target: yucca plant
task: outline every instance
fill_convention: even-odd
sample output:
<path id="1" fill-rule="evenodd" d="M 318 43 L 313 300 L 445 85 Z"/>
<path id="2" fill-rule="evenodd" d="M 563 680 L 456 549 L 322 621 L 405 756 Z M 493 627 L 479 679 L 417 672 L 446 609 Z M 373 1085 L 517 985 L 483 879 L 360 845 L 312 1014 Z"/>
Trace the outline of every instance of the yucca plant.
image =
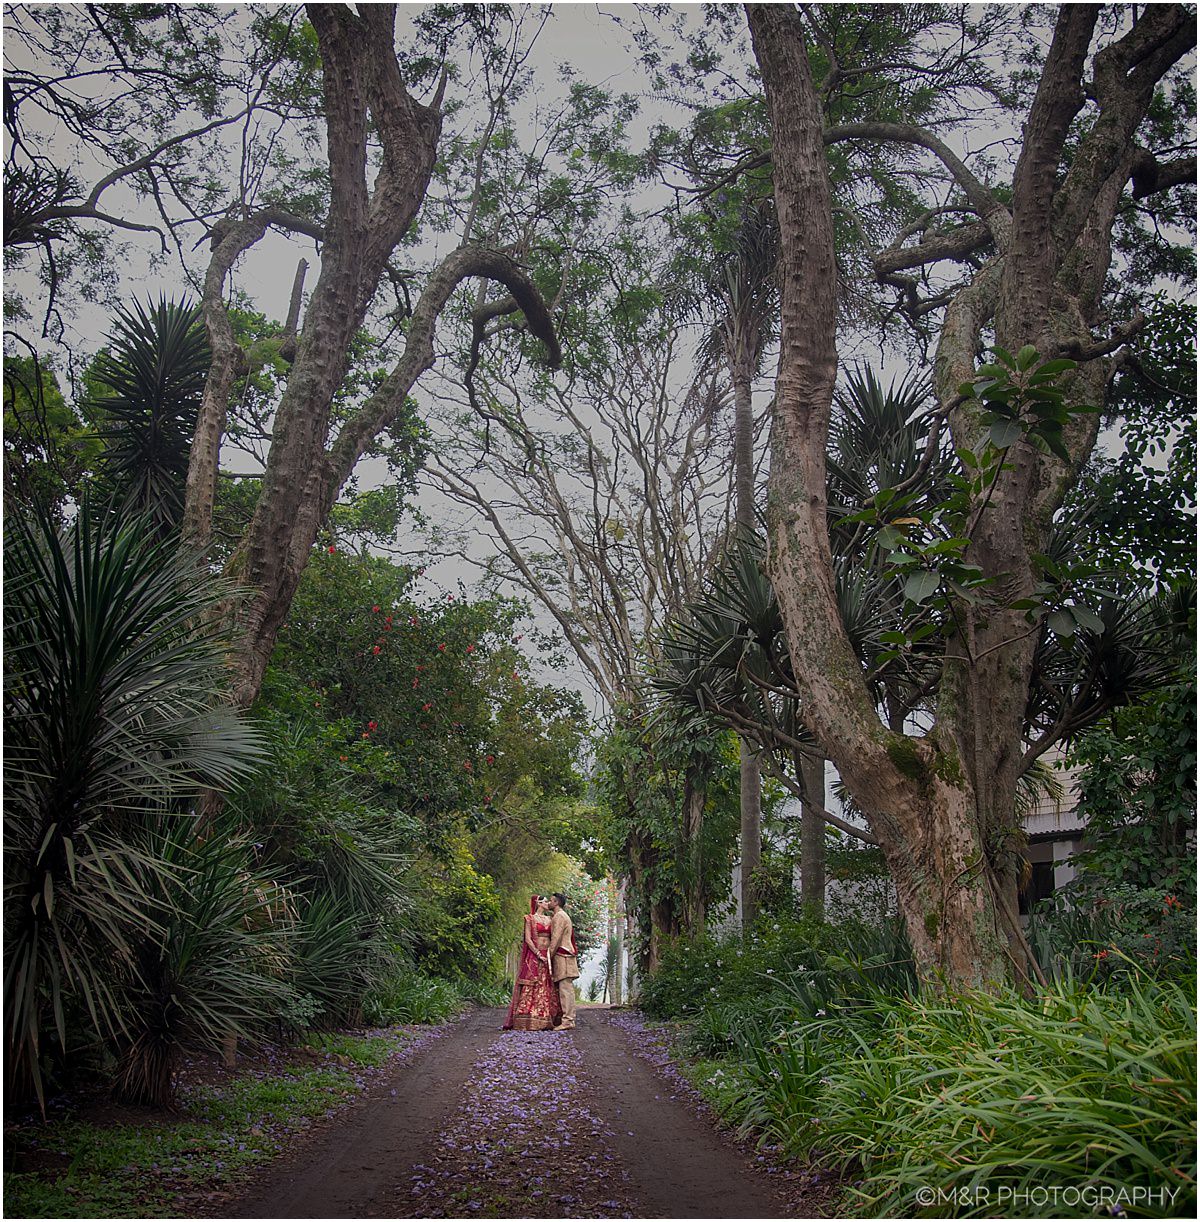
<path id="1" fill-rule="evenodd" d="M 290 946 L 293 986 L 298 993 L 312 998 L 318 1008 L 314 1016 L 317 1025 L 327 1026 L 342 1022 L 360 1022 L 365 995 L 386 975 L 392 956 L 379 920 L 340 905 L 332 897 L 318 896 L 307 903 L 292 935 Z"/>
<path id="2" fill-rule="evenodd" d="M 256 874 L 251 845 L 224 811 L 198 840 L 192 816 L 166 813 L 146 835 L 147 852 L 172 870 L 155 897 L 159 917 L 154 927 L 146 929 L 134 948 L 134 971 L 125 992 L 129 1038 L 121 1043 L 114 1090 L 117 1099 L 131 1103 L 167 1108 L 173 1103 L 175 1070 L 184 1047 L 217 1051 L 230 1034 L 252 1042 L 292 1000 L 287 940 L 295 917 L 291 901 L 285 890 Z"/>
<path id="3" fill-rule="evenodd" d="M 129 1032 L 122 985 L 138 973 L 135 951 L 147 929 L 159 937 L 168 925 L 160 900 L 180 883 L 176 866 L 157 853 L 145 833 L 165 812 L 182 810 L 203 787 L 225 788 L 253 768 L 261 753 L 255 731 L 223 704 L 223 636 L 208 625 L 207 612 L 229 593 L 195 562 L 159 540 L 153 521 L 94 515 L 85 502 L 73 524 L 60 532 L 47 517 L 15 507 L 6 518 L 4 869 L 5 1011 L 9 1080 L 43 1094 L 39 1062 L 50 1031 L 65 1049 L 68 1004 L 77 1001 L 88 1014 L 93 1037 L 112 1040 Z"/>
<path id="4" fill-rule="evenodd" d="M 85 407 L 96 418 L 103 445 L 100 487 L 126 511 L 151 514 L 161 533 L 171 533 L 181 520 L 190 447 L 211 355 L 198 308 L 186 300 L 178 302 L 160 298 L 157 304 L 133 302 L 130 308 L 118 310 L 108 349 L 100 354 L 89 373 L 96 388 Z"/>

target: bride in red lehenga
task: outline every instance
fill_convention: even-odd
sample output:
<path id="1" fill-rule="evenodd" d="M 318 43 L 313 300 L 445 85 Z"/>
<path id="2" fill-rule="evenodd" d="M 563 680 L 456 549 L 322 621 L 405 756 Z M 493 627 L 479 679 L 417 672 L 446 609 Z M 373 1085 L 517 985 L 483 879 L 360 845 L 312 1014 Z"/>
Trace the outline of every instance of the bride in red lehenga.
<path id="1" fill-rule="evenodd" d="M 552 1029 L 562 1018 L 557 989 L 553 985 L 547 957 L 550 939 L 550 921 L 547 902 L 535 895 L 531 897 L 529 914 L 524 918 L 523 940 L 512 997 L 503 1029 L 530 1030 Z"/>

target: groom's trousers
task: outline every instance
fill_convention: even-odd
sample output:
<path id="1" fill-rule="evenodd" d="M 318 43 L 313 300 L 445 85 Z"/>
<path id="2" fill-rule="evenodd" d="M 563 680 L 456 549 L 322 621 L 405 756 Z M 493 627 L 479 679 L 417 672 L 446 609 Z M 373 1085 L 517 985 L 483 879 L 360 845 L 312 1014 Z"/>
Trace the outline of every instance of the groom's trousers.
<path id="1" fill-rule="evenodd" d="M 574 978 L 564 978 L 556 982 L 562 1013 L 561 1027 L 566 1028 L 573 1028 L 576 1023 L 576 1006 L 575 983 Z"/>

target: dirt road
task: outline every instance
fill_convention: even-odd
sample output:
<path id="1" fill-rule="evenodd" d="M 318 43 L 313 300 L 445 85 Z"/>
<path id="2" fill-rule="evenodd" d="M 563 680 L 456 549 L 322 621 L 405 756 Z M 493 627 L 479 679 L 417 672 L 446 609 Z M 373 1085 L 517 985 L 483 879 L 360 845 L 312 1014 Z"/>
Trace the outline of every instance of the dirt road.
<path id="1" fill-rule="evenodd" d="M 330 1127 L 303 1137 L 240 1195 L 221 1206 L 223 1216 L 292 1218 L 419 1217 L 785 1217 L 803 1204 L 786 1200 L 782 1185 L 690 1108 L 674 1083 L 638 1053 L 637 1035 L 604 1009 L 583 1009 L 575 1033 L 500 1032 L 501 1010 L 472 1012 L 338 1117 Z"/>

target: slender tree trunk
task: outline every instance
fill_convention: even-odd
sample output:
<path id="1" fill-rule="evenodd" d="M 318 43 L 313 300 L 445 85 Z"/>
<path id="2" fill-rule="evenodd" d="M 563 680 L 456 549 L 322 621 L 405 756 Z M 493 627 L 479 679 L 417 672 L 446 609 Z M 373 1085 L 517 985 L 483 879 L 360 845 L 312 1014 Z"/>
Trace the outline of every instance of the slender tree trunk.
<path id="1" fill-rule="evenodd" d="M 210 352 L 210 364 L 189 455 L 181 533 L 185 545 L 203 551 L 209 545 L 215 502 L 219 457 L 229 401 L 236 378 L 247 371 L 246 358 L 236 340 L 224 300 L 224 283 L 236 258 L 263 236 L 270 221 L 265 213 L 259 213 L 249 219 L 219 221 L 208 235 L 212 250 L 201 297 L 201 306 Z"/>
<path id="2" fill-rule="evenodd" d="M 615 942 L 615 962 L 612 967 L 610 986 L 610 1002 L 615 1006 L 620 1006 L 623 1002 L 623 967 L 625 942 L 624 879 L 618 887 L 616 879 L 609 877 L 609 892 L 611 909 L 613 916 L 613 930 Z"/>
<path id="3" fill-rule="evenodd" d="M 705 888 L 702 843 L 704 812 L 707 795 L 707 786 L 700 767 L 692 766 L 684 790 L 684 816 L 687 871 L 687 885 L 685 899 L 685 930 L 690 937 L 703 933 L 706 921 L 707 897 Z"/>
<path id="4" fill-rule="evenodd" d="M 735 461 L 735 519 L 739 538 L 746 541 L 754 534 L 756 514 L 754 470 L 752 390 L 754 369 L 754 353 L 750 351 L 747 337 L 739 329 L 733 337 L 730 365 L 735 407 L 734 457 Z M 759 912 L 758 873 L 761 863 L 762 824 L 761 803 L 762 786 L 761 769 L 755 748 L 746 738 L 739 740 L 740 795 L 740 903 L 742 930 L 749 931 L 757 921 Z"/>
<path id="5" fill-rule="evenodd" d="M 816 750 L 809 752 L 797 752 L 797 761 L 800 784 L 804 795 L 801 806 L 801 897 L 803 904 L 823 913 L 826 887 L 825 811 L 825 760 Z"/>
<path id="6" fill-rule="evenodd" d="M 753 440 L 754 426 L 752 398 L 754 371 L 754 353 L 747 351 L 749 340 L 739 334 L 734 335 L 735 349 L 730 356 L 730 368 L 734 405 L 735 518 L 739 532 L 746 536 L 752 535 L 756 525 L 756 508 Z"/>
<path id="7" fill-rule="evenodd" d="M 739 740 L 740 792 L 740 878 L 741 918 L 743 931 L 749 931 L 757 921 L 759 912 L 758 889 L 758 872 L 761 866 L 761 769 L 754 749 L 745 738 Z"/>

